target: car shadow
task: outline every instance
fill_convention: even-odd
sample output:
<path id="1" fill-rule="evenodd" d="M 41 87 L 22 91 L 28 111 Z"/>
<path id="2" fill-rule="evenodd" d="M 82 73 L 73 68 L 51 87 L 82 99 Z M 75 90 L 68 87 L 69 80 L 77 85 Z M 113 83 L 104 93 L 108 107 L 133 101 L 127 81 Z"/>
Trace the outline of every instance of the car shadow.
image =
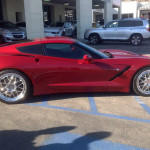
<path id="1" fill-rule="evenodd" d="M 109 97 L 116 96 L 114 97 L 127 96 L 132 96 L 135 94 L 131 93 L 116 93 L 112 92 L 114 93 L 73 93 L 57 94 L 45 95 L 37 96 L 33 96 L 33 97 L 28 99 L 24 102 L 22 102 L 22 104 L 31 103 L 36 103 L 46 101 L 54 101 L 59 100 L 63 99 L 62 100 L 66 99 L 67 101 L 67 99 L 76 98 L 94 97 Z"/>
<path id="2" fill-rule="evenodd" d="M 88 145 L 93 142 L 96 141 L 104 139 L 112 135 L 111 134 L 110 132 L 97 132 L 89 133 L 76 139 L 70 143 L 63 144 L 62 145 L 61 140 L 54 144 L 50 144 L 46 145 L 45 142 L 45 136 L 44 138 L 44 142 L 42 138 L 41 141 L 35 142 L 36 139 L 40 136 L 45 135 L 48 140 L 51 136 L 62 133 L 65 133 L 72 130 L 76 128 L 77 127 L 71 126 L 63 126 L 59 127 L 55 127 L 38 131 L 30 131 L 12 130 L 6 130 L 0 131 L 0 149 L 5 150 L 89 150 Z M 65 137 L 63 138 L 68 138 L 70 141 L 69 137 Z"/>

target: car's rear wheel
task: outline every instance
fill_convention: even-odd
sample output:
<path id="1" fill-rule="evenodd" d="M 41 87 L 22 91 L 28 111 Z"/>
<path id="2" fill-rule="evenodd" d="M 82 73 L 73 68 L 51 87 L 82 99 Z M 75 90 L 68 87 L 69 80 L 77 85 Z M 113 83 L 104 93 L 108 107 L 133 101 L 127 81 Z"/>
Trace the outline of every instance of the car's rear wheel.
<path id="1" fill-rule="evenodd" d="M 30 93 L 29 89 L 31 89 L 30 83 L 27 77 L 23 74 L 18 71 L 14 70 L 5 70 L 0 72 L 0 99 L 2 102 L 9 103 L 17 103 L 22 101 L 30 95 Z"/>
<path id="2" fill-rule="evenodd" d="M 95 45 L 99 43 L 100 41 L 100 36 L 97 34 L 91 34 L 89 38 L 89 40 L 90 44 Z"/>
<path id="3" fill-rule="evenodd" d="M 4 40 L 2 36 L 0 36 L 0 44 L 4 43 Z"/>
<path id="4" fill-rule="evenodd" d="M 150 67 L 147 67 L 143 69 L 138 72 L 135 76 L 133 82 L 133 90 L 134 90 L 136 94 L 143 96 L 150 96 Z"/>
<path id="5" fill-rule="evenodd" d="M 135 46 L 140 45 L 142 43 L 143 39 L 142 35 L 138 34 L 133 34 L 130 39 L 131 44 Z"/>

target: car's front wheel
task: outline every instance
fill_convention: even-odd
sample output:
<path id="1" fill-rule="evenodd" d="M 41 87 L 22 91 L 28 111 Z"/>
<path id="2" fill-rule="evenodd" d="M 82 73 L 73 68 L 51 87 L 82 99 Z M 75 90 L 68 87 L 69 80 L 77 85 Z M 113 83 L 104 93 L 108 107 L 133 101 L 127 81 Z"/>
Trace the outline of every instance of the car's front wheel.
<path id="1" fill-rule="evenodd" d="M 9 103 L 17 103 L 22 101 L 29 96 L 30 92 L 29 89 L 31 89 L 30 83 L 27 77 L 23 74 L 18 71 L 14 70 L 5 70 L 0 72 L 0 99 L 2 102 Z"/>
<path id="2" fill-rule="evenodd" d="M 133 34 L 130 39 L 131 44 L 135 46 L 140 45 L 142 43 L 143 39 L 142 35 L 138 34 Z"/>
<path id="3" fill-rule="evenodd" d="M 99 43 L 100 41 L 100 36 L 97 34 L 91 34 L 89 38 L 89 40 L 90 44 L 94 45 Z"/>
<path id="4" fill-rule="evenodd" d="M 145 67 L 147 68 L 144 68 L 137 73 L 134 78 L 133 83 L 133 90 L 134 90 L 136 94 L 143 96 L 150 96 L 150 67 Z"/>

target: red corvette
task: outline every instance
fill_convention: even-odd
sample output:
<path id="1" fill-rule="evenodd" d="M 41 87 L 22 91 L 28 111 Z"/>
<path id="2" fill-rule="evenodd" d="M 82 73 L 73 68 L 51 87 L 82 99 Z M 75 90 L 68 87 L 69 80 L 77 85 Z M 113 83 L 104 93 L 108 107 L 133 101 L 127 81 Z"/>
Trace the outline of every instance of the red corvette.
<path id="1" fill-rule="evenodd" d="M 118 50 L 105 50 L 98 51 L 86 45 L 75 40 L 69 38 L 59 37 L 55 37 L 51 38 L 44 38 L 39 40 L 35 40 L 31 42 L 9 45 L 0 47 L 0 98 L 3 102 L 10 103 L 14 103 L 19 102 L 26 98 L 30 95 L 39 95 L 55 93 L 84 92 L 129 92 L 133 89 L 137 94 L 144 96 L 150 96 L 150 58 L 146 57 L 126 51 Z"/>

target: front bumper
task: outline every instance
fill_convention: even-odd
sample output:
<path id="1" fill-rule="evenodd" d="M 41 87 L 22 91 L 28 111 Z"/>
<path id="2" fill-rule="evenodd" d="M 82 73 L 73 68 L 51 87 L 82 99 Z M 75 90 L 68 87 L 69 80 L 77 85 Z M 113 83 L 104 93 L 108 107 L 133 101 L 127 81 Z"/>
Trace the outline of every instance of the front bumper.
<path id="1" fill-rule="evenodd" d="M 26 36 L 22 34 L 18 34 L 18 35 L 9 36 L 5 35 L 4 38 L 5 43 L 6 42 L 10 42 L 21 41 L 26 39 Z"/>

